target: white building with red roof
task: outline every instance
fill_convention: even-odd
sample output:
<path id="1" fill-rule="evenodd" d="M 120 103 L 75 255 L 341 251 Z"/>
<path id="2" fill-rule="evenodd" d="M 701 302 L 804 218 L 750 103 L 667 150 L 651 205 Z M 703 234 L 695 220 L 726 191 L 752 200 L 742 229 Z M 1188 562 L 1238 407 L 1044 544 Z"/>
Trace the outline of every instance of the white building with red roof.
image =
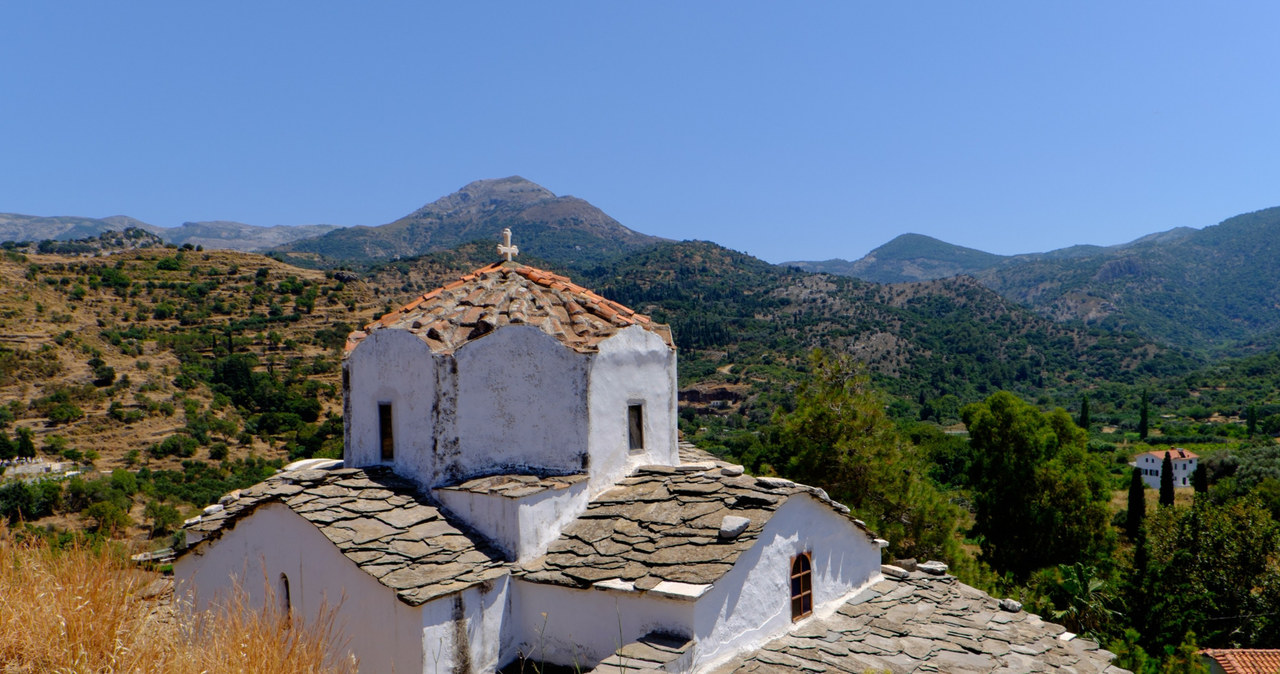
<path id="1" fill-rule="evenodd" d="M 1173 447 L 1167 450 L 1154 450 L 1138 455 L 1135 459 L 1133 465 L 1141 471 L 1141 476 L 1146 486 L 1159 489 L 1164 459 L 1168 455 L 1171 460 L 1173 468 L 1173 483 L 1175 487 L 1191 486 L 1191 479 L 1199 460 L 1198 455 L 1185 449 Z"/>

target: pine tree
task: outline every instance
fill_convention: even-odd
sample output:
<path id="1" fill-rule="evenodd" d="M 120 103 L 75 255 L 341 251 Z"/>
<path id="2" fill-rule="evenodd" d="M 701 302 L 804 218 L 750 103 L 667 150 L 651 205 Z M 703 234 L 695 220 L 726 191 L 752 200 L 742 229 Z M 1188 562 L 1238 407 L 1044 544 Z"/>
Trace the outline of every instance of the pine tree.
<path id="1" fill-rule="evenodd" d="M 1089 429 L 1090 423 L 1089 398 L 1087 394 L 1083 394 L 1082 397 L 1080 411 L 1077 425 L 1081 428 L 1087 431 Z"/>
<path id="2" fill-rule="evenodd" d="M 1148 436 L 1149 426 L 1149 394 L 1144 390 L 1142 395 L 1138 431 L 1140 438 L 1145 440 Z"/>
<path id="3" fill-rule="evenodd" d="M 1145 517 L 1145 487 L 1141 474 L 1141 469 L 1135 467 L 1132 471 L 1128 494 L 1128 503 L 1126 523 L 1126 533 L 1132 541 L 1136 539 Z"/>
<path id="4" fill-rule="evenodd" d="M 1170 453 L 1166 451 L 1162 463 L 1160 481 L 1160 487 L 1159 504 L 1162 506 L 1172 506 L 1174 503 L 1174 489 L 1173 464 Z"/>
<path id="5" fill-rule="evenodd" d="M 1195 493 L 1206 493 L 1208 488 L 1207 479 L 1207 469 L 1203 463 L 1199 463 L 1194 471 L 1192 481 Z"/>

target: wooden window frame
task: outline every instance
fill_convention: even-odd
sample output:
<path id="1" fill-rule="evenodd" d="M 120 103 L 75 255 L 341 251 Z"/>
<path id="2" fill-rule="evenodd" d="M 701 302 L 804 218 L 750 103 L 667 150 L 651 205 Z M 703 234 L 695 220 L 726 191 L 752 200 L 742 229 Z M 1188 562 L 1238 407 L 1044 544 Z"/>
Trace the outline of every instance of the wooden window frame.
<path id="1" fill-rule="evenodd" d="M 379 437 L 380 457 L 383 462 L 395 461 L 394 420 L 391 402 L 379 402 L 378 407 Z"/>
<path id="2" fill-rule="evenodd" d="M 792 622 L 796 622 L 813 614 L 812 569 L 812 562 L 811 553 L 806 551 L 799 554 L 793 558 L 790 566 L 791 594 L 791 606 Z"/>
<path id="3" fill-rule="evenodd" d="M 640 452 L 645 450 L 644 427 L 644 402 L 628 402 L 627 411 L 627 422 L 628 448 L 630 452 Z"/>

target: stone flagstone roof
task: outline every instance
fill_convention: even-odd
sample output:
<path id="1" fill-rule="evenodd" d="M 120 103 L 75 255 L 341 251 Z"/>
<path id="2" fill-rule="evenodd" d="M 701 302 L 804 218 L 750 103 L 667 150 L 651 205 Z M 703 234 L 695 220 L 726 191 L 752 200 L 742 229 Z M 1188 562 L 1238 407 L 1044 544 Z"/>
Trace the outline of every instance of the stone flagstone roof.
<path id="1" fill-rule="evenodd" d="M 637 325 L 658 335 L 673 349 L 674 345 L 669 327 L 571 282 L 567 277 L 513 262 L 501 262 L 474 271 L 451 283 L 427 293 L 351 334 L 344 349 L 349 352 L 373 331 L 388 328 L 406 329 L 417 335 L 436 353 L 450 353 L 464 344 L 488 334 L 501 325 L 531 324 L 579 352 L 595 352 L 599 343 L 627 327 Z"/>
<path id="2" fill-rule="evenodd" d="M 593 586 L 628 591 L 667 590 L 659 584 L 710 585 L 727 573 L 740 555 L 753 546 L 771 516 L 787 499 L 800 494 L 811 495 L 847 517 L 849 508 L 830 500 L 822 490 L 778 478 L 757 478 L 744 475 L 742 468 L 712 461 L 675 466 L 644 466 L 592 500 L 585 512 L 564 530 L 545 555 L 525 563 L 517 572 L 529 581 L 583 588 Z M 700 595 L 699 588 L 682 587 L 679 595 L 689 599 Z M 852 520 L 872 539 L 861 522 Z"/>
<path id="3" fill-rule="evenodd" d="M 463 525 L 448 520 L 438 507 L 419 495 L 416 485 L 395 475 L 387 468 L 373 467 L 364 469 L 300 470 L 281 472 L 256 485 L 224 496 L 220 503 L 206 509 L 206 514 L 188 521 L 184 527 L 189 538 L 200 538 L 181 554 L 188 554 L 233 528 L 238 521 L 266 503 L 282 503 L 316 526 L 347 558 L 384 585 L 394 590 L 401 600 L 413 606 L 509 573 L 503 557 L 480 537 L 467 532 Z"/>
<path id="4" fill-rule="evenodd" d="M 787 635 L 768 642 L 762 648 L 712 670 L 713 674 L 762 674 L 776 672 L 891 672 L 895 674 L 937 672 L 952 674 L 1056 672 L 1128 674 L 1110 663 L 1114 656 L 1093 642 L 1068 633 L 1064 628 L 1023 611 L 1010 611 L 994 598 L 953 578 L 886 567 L 886 578 L 850 599 L 828 618 L 809 618 Z M 901 578 L 889 576 L 890 571 L 898 572 Z"/>

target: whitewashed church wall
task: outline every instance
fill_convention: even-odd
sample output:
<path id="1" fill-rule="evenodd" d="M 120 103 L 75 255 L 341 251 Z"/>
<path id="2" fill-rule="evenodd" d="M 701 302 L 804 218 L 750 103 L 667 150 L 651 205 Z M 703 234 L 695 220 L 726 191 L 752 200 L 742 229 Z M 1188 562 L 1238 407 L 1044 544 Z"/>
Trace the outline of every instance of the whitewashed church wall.
<path id="1" fill-rule="evenodd" d="M 361 672 L 420 672 L 423 668 L 421 607 L 410 607 L 396 598 L 393 591 L 379 583 L 339 552 L 327 538 L 313 525 L 281 503 L 263 505 L 218 539 L 176 559 L 174 573 L 177 596 L 191 596 L 198 582 L 199 594 L 193 598 L 199 611 L 230 595 L 237 582 L 247 594 L 251 606 L 261 607 L 269 586 L 277 601 L 283 602 L 280 575 L 287 574 L 294 619 L 313 620 L 323 608 L 336 609 L 335 623 L 350 650 L 359 658 Z"/>
<path id="2" fill-rule="evenodd" d="M 435 495 L 443 505 L 492 541 L 508 555 L 520 561 L 542 555 L 564 528 L 585 510 L 588 502 L 586 484 L 582 482 L 560 490 L 550 490 L 520 498 L 449 490 L 435 490 Z"/>
<path id="3" fill-rule="evenodd" d="M 568 472 L 581 472 L 587 448 L 586 385 L 588 355 L 576 353 L 534 326 L 515 325 L 501 327 L 489 335 L 460 347 L 455 353 L 458 375 L 456 407 L 456 436 L 459 450 L 448 461 L 445 468 L 455 478 L 532 468 Z"/>
<path id="4" fill-rule="evenodd" d="M 422 628 L 423 674 L 452 674 L 456 672 L 493 672 L 506 662 L 507 655 L 511 650 L 512 633 L 506 616 L 510 608 L 510 582 L 507 576 L 430 602 L 422 607 Z M 465 658 L 461 657 L 460 646 L 468 649 Z M 360 671 L 388 671 L 379 669 L 367 670 L 362 666 Z"/>
<path id="5" fill-rule="evenodd" d="M 679 463 L 677 444 L 676 354 L 660 337 L 638 326 L 622 330 L 600 344 L 591 365 L 589 393 L 590 408 L 591 488 L 593 494 L 606 489 L 637 466 L 648 464 L 674 465 Z M 644 403 L 644 451 L 629 451 L 628 406 L 635 403 Z"/>
<path id="6" fill-rule="evenodd" d="M 343 407 L 346 411 L 344 461 L 348 467 L 362 467 L 382 464 L 378 407 L 380 403 L 391 403 L 395 456 L 394 465 L 398 473 L 427 485 L 435 472 L 433 411 L 437 394 L 437 362 L 427 344 L 407 330 L 374 330 L 348 356 L 346 365 L 349 382 L 348 400 Z"/>
<path id="7" fill-rule="evenodd" d="M 518 652 L 544 662 L 590 669 L 625 644 L 656 630 L 691 635 L 695 608 L 692 602 L 659 598 L 651 594 L 645 595 L 590 589 L 582 590 L 515 580 L 513 585 L 512 621 L 515 634 L 511 658 Z"/>
<path id="8" fill-rule="evenodd" d="M 849 593 L 864 586 L 880 574 L 881 552 L 863 531 L 819 501 L 804 495 L 790 497 L 775 513 L 763 530 L 756 545 L 740 557 L 730 572 L 715 583 L 710 591 L 698 600 L 695 619 L 698 646 L 696 663 L 699 668 L 726 659 L 745 650 L 757 647 L 791 628 L 790 574 L 792 560 L 803 551 L 812 554 L 812 583 L 815 614 L 822 615 L 834 610 Z"/>

